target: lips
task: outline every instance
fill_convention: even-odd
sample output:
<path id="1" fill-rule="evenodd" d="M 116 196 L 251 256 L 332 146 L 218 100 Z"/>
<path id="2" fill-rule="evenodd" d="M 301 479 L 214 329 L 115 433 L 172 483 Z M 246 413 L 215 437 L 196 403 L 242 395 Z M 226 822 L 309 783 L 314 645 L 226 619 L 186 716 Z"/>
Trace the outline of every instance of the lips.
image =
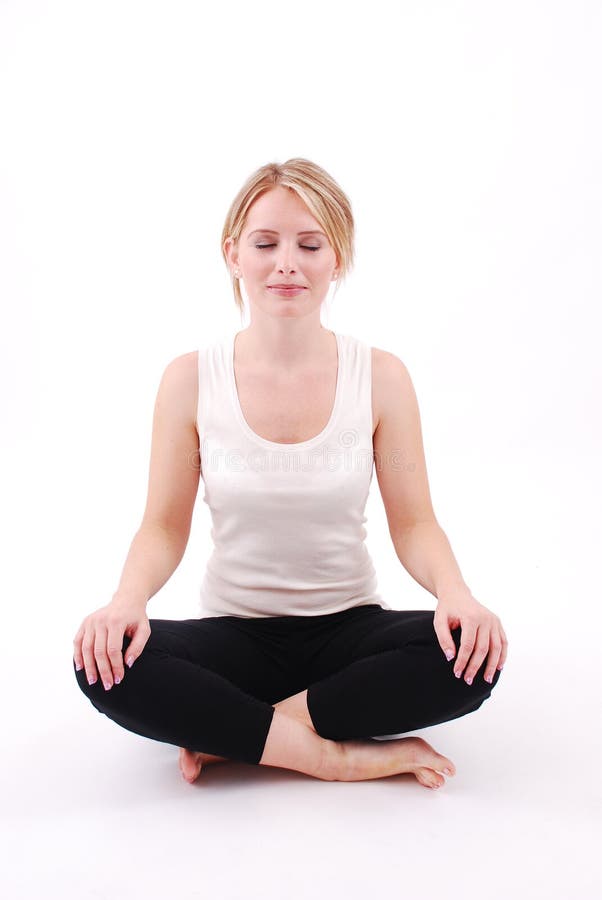
<path id="1" fill-rule="evenodd" d="M 295 286 L 291 285 L 281 286 L 273 286 L 271 285 L 267 287 L 272 293 L 276 294 L 282 298 L 292 298 L 300 295 L 305 290 L 305 286 Z"/>

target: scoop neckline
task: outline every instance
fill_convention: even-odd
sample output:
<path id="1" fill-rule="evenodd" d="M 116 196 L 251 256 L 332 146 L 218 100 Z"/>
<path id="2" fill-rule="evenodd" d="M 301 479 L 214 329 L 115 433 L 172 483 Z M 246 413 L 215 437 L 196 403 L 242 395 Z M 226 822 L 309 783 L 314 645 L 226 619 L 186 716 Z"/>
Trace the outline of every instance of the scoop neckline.
<path id="1" fill-rule="evenodd" d="M 238 422 L 248 437 L 257 443 L 267 448 L 281 450 L 292 450 L 309 448 L 323 440 L 331 429 L 338 412 L 342 390 L 344 362 L 344 355 L 342 351 L 342 337 L 336 332 L 332 331 L 336 340 L 338 360 L 337 367 L 337 376 L 334 402 L 328 422 L 319 434 L 305 441 L 292 443 L 275 442 L 264 438 L 253 431 L 244 416 L 237 391 L 234 366 L 235 339 L 240 332 L 234 333 L 227 342 L 227 351 L 228 372 L 232 399 Z"/>

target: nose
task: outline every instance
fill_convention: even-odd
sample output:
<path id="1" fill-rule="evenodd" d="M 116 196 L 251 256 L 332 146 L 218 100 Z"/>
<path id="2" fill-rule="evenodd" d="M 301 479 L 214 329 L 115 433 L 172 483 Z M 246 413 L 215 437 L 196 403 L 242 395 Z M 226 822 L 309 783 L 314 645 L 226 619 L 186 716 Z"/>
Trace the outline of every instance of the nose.
<path id="1" fill-rule="evenodd" d="M 289 273 L 295 271 L 293 251 L 283 246 L 278 261 L 278 270 L 284 273 Z"/>

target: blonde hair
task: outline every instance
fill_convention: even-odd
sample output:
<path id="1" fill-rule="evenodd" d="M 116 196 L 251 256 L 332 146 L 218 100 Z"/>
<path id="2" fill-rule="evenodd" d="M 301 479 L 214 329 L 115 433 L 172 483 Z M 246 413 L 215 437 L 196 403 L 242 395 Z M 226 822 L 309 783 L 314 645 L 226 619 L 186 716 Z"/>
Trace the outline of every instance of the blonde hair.
<path id="1" fill-rule="evenodd" d="M 306 205 L 325 232 L 335 253 L 339 270 L 335 288 L 335 294 L 341 279 L 351 270 L 354 260 L 354 221 L 350 201 L 339 185 L 324 169 L 307 159 L 296 156 L 281 164 L 273 162 L 262 166 L 249 177 L 240 189 L 229 208 L 223 228 L 221 250 L 227 266 L 228 260 L 224 247 L 226 240 L 231 237 L 236 244 L 244 227 L 250 207 L 262 195 L 277 186 L 287 187 L 295 192 Z M 238 279 L 230 272 L 235 302 L 242 316 L 244 311 L 244 303 Z"/>

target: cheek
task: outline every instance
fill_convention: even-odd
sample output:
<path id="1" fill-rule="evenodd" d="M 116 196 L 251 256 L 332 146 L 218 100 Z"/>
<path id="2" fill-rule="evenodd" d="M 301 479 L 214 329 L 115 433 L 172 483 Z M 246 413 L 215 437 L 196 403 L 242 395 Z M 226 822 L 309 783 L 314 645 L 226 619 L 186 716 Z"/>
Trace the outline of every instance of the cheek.
<path id="1" fill-rule="evenodd" d="M 265 272 L 270 271 L 272 267 L 269 260 L 264 257 L 252 257 L 245 262 L 244 264 L 246 272 L 251 276 L 261 277 Z"/>
<path id="2" fill-rule="evenodd" d="M 318 272 L 329 272 L 334 268 L 335 262 L 334 254 L 321 252 L 318 254 L 311 254 L 309 259 L 302 260 L 304 266 Z"/>

